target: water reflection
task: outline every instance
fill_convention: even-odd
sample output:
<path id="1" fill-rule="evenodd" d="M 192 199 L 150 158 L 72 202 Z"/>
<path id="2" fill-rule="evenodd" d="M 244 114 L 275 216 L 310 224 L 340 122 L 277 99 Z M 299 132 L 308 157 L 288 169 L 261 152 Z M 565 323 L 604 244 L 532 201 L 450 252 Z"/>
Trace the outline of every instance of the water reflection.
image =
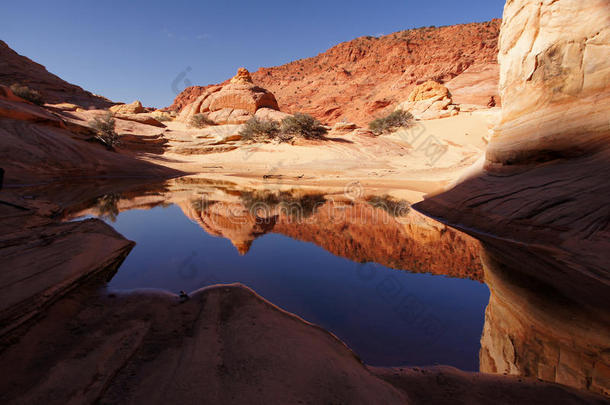
<path id="1" fill-rule="evenodd" d="M 578 295 L 576 289 L 562 289 L 554 286 L 548 276 L 554 277 L 570 270 L 565 262 L 545 252 L 535 249 L 487 241 L 483 258 L 485 280 L 491 292 L 489 305 L 486 310 L 484 331 L 481 339 L 480 370 L 484 372 L 530 376 L 608 395 L 610 391 L 610 323 L 606 304 L 600 307 L 596 305 L 600 298 L 608 300 L 608 296 L 596 297 L 593 290 L 586 296 Z"/>
<path id="2" fill-rule="evenodd" d="M 485 238 L 483 244 L 463 234 L 412 211 L 402 198 L 381 193 L 348 199 L 341 191 L 240 186 L 197 178 L 181 178 L 156 186 L 140 186 L 102 194 L 82 193 L 79 203 L 65 209 L 66 219 L 90 214 L 116 217 L 115 227 L 138 244 L 110 285 L 121 288 L 157 287 L 175 291 L 223 282 L 242 281 L 274 303 L 336 333 L 370 365 L 403 365 L 449 364 L 467 370 L 528 376 L 607 394 L 610 386 L 610 340 L 607 285 L 585 278 L 586 266 L 581 257 L 561 257 L 554 252 Z"/>

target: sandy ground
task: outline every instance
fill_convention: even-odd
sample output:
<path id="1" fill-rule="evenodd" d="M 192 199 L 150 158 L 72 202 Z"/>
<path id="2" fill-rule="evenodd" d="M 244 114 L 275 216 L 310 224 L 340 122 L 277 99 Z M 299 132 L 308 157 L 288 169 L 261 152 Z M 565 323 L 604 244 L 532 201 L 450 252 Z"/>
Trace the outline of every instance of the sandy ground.
<path id="1" fill-rule="evenodd" d="M 422 193 L 428 193 L 438 190 L 457 178 L 483 154 L 489 129 L 497 114 L 497 110 L 484 110 L 443 119 L 416 122 L 413 127 L 392 134 L 375 137 L 366 131 L 361 130 L 340 134 L 331 131 L 324 141 L 297 140 L 294 144 L 283 143 L 251 144 L 236 139 L 240 126 L 232 125 L 193 129 L 180 122 L 169 122 L 163 134 L 169 141 L 164 155 L 148 157 L 149 161 L 190 173 L 199 173 L 207 177 L 235 181 L 259 180 L 278 181 L 284 184 L 290 184 L 343 187 L 357 181 L 364 187 L 396 189 L 408 189 Z"/>

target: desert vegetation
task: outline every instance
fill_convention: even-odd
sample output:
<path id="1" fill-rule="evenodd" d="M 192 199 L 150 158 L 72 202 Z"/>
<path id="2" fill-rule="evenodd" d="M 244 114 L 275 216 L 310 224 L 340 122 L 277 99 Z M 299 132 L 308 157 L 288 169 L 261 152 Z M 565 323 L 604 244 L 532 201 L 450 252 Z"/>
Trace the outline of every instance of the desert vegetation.
<path id="1" fill-rule="evenodd" d="M 96 132 L 95 139 L 105 145 L 108 149 L 112 149 L 120 143 L 120 139 L 118 135 L 115 130 L 115 120 L 110 112 L 108 112 L 101 117 L 97 117 L 90 122 L 90 127 Z"/>
<path id="2" fill-rule="evenodd" d="M 275 139 L 279 137 L 280 129 L 279 122 L 263 120 L 254 117 L 245 123 L 239 133 L 245 141 L 250 141 L 261 142 Z"/>
<path id="3" fill-rule="evenodd" d="M 413 115 L 409 112 L 401 110 L 397 110 L 384 117 L 373 120 L 369 125 L 369 129 L 376 135 L 381 135 L 403 127 L 409 127 L 412 123 L 413 119 Z"/>
<path id="4" fill-rule="evenodd" d="M 9 87 L 13 93 L 24 100 L 29 101 L 35 104 L 40 106 L 44 104 L 43 98 L 39 92 L 30 88 L 26 86 L 17 84 L 14 84 Z"/>
<path id="5" fill-rule="evenodd" d="M 244 140 L 260 142 L 275 140 L 283 141 L 287 141 L 295 137 L 300 137 L 306 139 L 322 139 L 327 132 L 327 128 L 314 118 L 306 114 L 299 113 L 285 118 L 280 122 L 262 120 L 254 117 L 245 124 L 240 133 Z"/>
<path id="6" fill-rule="evenodd" d="M 209 119 L 205 114 L 199 113 L 194 115 L 193 116 L 189 122 L 189 126 L 196 128 L 206 128 L 204 127 L 215 125 L 215 122 Z"/>

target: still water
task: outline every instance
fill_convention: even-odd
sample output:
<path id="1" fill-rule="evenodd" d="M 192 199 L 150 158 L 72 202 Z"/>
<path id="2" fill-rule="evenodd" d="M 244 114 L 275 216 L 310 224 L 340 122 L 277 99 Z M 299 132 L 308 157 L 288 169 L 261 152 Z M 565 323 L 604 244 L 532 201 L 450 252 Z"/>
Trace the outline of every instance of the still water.
<path id="1" fill-rule="evenodd" d="M 125 203 L 112 217 L 102 216 L 108 223 L 136 245 L 108 285 L 109 290 L 132 290 L 146 288 L 191 292 L 206 286 L 222 283 L 242 283 L 276 305 L 332 332 L 356 352 L 365 363 L 377 366 L 425 365 L 444 364 L 474 371 L 479 370 L 479 349 L 489 291 L 476 272 L 461 267 L 471 266 L 476 259 L 458 260 L 464 253 L 458 240 L 462 236 L 432 227 L 418 227 L 398 222 L 393 218 L 377 223 L 357 224 L 361 219 L 342 219 L 330 226 L 330 219 L 341 204 L 333 203 L 304 223 L 281 224 L 281 219 L 263 227 L 243 220 L 215 227 L 204 221 L 205 212 L 193 211 L 193 202 L 177 203 L 170 198 L 168 202 L 143 209 Z M 367 216 L 379 210 L 369 204 L 361 204 Z"/>

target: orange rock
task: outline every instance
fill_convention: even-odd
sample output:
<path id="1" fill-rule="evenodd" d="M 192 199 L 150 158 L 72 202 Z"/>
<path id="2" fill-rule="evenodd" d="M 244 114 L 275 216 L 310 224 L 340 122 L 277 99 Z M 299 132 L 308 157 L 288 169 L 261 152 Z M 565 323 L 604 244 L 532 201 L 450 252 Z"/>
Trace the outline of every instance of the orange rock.
<path id="1" fill-rule="evenodd" d="M 410 101 L 419 101 L 426 100 L 434 98 L 438 98 L 442 99 L 446 97 L 448 98 L 450 97 L 449 90 L 443 85 L 437 82 L 433 81 L 427 81 L 423 84 L 416 86 L 410 94 L 407 100 Z"/>
<path id="2" fill-rule="evenodd" d="M 207 114 L 209 118 L 218 124 L 226 124 L 243 123 L 252 117 L 258 110 L 262 108 L 274 110 L 280 110 L 274 95 L 265 89 L 248 82 L 249 74 L 247 70 L 241 68 L 229 84 L 204 88 L 203 93 L 192 102 L 186 105 L 179 115 L 178 120 L 184 122 L 189 122 L 193 115 L 201 113 Z"/>
<path id="3" fill-rule="evenodd" d="M 137 114 L 146 112 L 140 101 L 137 100 L 130 104 L 121 104 L 110 107 L 109 110 L 114 113 L 127 114 Z"/>
<path id="4" fill-rule="evenodd" d="M 245 84 L 253 83 L 250 73 L 248 70 L 242 67 L 238 69 L 237 73 L 230 81 L 230 83 Z"/>

